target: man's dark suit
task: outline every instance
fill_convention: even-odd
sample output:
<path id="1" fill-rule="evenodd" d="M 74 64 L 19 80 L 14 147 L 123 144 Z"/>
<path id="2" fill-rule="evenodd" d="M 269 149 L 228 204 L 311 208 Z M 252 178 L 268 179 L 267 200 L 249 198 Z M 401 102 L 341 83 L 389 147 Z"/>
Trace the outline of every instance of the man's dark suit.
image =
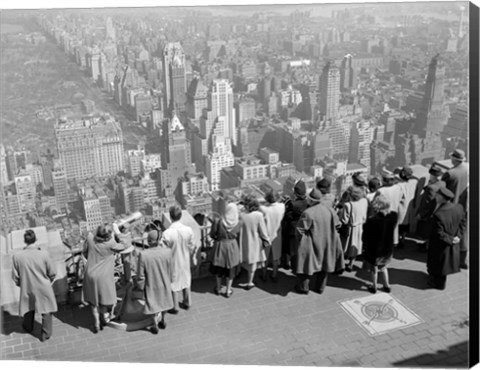
<path id="1" fill-rule="evenodd" d="M 453 244 L 453 240 L 456 236 L 462 238 L 465 226 L 465 212 L 461 205 L 448 202 L 440 206 L 433 214 L 432 227 L 428 251 L 427 264 L 428 273 L 434 278 L 435 284 L 439 289 L 444 289 L 447 275 L 455 273 L 460 271 L 460 247 L 459 243 Z"/>

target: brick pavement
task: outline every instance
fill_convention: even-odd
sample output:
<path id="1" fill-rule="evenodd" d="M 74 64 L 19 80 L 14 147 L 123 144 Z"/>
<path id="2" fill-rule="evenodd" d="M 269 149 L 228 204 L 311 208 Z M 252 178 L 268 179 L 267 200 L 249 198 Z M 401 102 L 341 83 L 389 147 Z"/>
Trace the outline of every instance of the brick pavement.
<path id="1" fill-rule="evenodd" d="M 373 337 L 369 336 L 339 305 L 339 301 L 369 295 L 363 281 L 369 276 L 360 269 L 343 275 L 329 277 L 328 287 L 322 296 L 312 292 L 308 296 L 299 295 L 291 291 L 295 280 L 291 273 L 281 270 L 279 283 L 258 281 L 257 288 L 247 292 L 237 287 L 231 299 L 213 295 L 214 278 L 207 278 L 193 282 L 193 307 L 187 312 L 182 310 L 177 316 L 167 315 L 167 329 L 154 336 L 149 331 L 126 332 L 108 328 L 96 335 L 90 331 L 91 320 L 89 308 L 61 307 L 54 319 L 54 335 L 47 343 L 41 343 L 37 338 L 22 331 L 20 319 L 4 311 L 1 341 L 1 358 L 13 360 L 34 360 L 153 362 L 199 364 L 217 364 L 327 366 L 412 367 L 425 366 L 466 367 L 468 356 L 468 271 L 448 276 L 447 288 L 444 292 L 426 288 L 425 255 L 416 251 L 413 245 L 404 250 L 397 251 L 390 270 L 392 294 L 424 320 L 422 324 Z M 39 336 L 39 323 L 34 333 Z"/>

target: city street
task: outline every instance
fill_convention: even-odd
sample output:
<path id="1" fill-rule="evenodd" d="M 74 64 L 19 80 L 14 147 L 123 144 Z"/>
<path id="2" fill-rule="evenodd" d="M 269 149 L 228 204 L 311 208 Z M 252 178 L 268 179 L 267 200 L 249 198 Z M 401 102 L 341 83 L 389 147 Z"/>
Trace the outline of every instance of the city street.
<path id="1" fill-rule="evenodd" d="M 312 292 L 308 295 L 299 295 L 292 291 L 295 279 L 290 272 L 281 271 L 279 283 L 257 281 L 257 287 L 248 292 L 236 287 L 230 299 L 213 294 L 214 278 L 210 277 L 193 282 L 193 304 L 190 310 L 167 316 L 167 328 L 155 336 L 148 331 L 126 332 L 108 327 L 96 335 L 91 332 L 91 317 L 89 308 L 61 307 L 54 319 L 54 335 L 47 343 L 41 343 L 37 338 L 23 332 L 20 319 L 5 312 L 2 336 L 2 360 L 53 360 L 76 361 L 157 362 L 164 363 L 327 366 L 400 367 L 466 367 L 468 358 L 469 322 L 468 295 L 468 272 L 464 270 L 460 273 L 449 276 L 446 291 L 428 289 L 425 268 L 426 253 L 416 252 L 416 245 L 409 245 L 403 250 L 397 250 L 389 272 L 392 289 L 391 295 L 424 321 L 416 325 L 372 337 L 341 308 L 340 301 L 371 296 L 364 283 L 368 277 L 367 273 L 358 269 L 351 273 L 329 277 L 328 286 L 323 295 Z M 38 316 L 35 335 L 39 336 Z"/>

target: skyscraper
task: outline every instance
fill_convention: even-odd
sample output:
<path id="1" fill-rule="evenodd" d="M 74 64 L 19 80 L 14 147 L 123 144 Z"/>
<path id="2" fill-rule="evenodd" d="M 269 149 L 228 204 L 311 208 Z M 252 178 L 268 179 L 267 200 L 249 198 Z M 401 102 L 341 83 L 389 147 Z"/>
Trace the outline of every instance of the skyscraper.
<path id="1" fill-rule="evenodd" d="M 164 77 L 166 106 L 170 114 L 173 110 L 182 111 L 185 109 L 187 87 L 186 76 L 185 56 L 184 51 L 179 42 L 175 42 L 173 43 L 169 43 L 164 47 L 163 62 L 163 69 Z"/>
<path id="2" fill-rule="evenodd" d="M 340 86 L 341 90 L 349 90 L 354 88 L 356 80 L 356 72 L 352 65 L 353 58 L 351 54 L 347 54 L 342 61 L 340 79 Z"/>
<path id="3" fill-rule="evenodd" d="M 177 185 L 179 180 L 184 176 L 186 172 L 196 173 L 195 167 L 192 163 L 191 158 L 191 150 L 190 143 L 187 141 L 185 129 L 175 113 L 172 118 L 164 121 L 161 139 L 162 144 L 161 151 L 162 168 L 160 172 L 161 180 L 161 186 L 165 193 L 164 196 L 171 196 Z"/>
<path id="4" fill-rule="evenodd" d="M 324 117 L 326 121 L 330 119 L 334 120 L 337 119 L 340 102 L 340 71 L 330 60 L 324 67 L 319 80 L 319 86 L 320 94 L 319 103 L 320 115 Z"/>
<path id="5" fill-rule="evenodd" d="M 106 20 L 105 26 L 106 34 L 106 38 L 115 41 L 116 37 L 115 30 L 111 17 L 107 17 Z"/>
<path id="6" fill-rule="evenodd" d="M 443 62 L 438 54 L 433 57 L 429 65 L 428 73 L 425 85 L 425 91 L 422 103 L 418 112 L 416 126 L 416 133 L 418 133 L 420 137 L 425 138 L 433 133 L 441 133 L 448 120 L 449 113 L 448 108 L 444 103 L 444 86 L 445 68 Z"/>
<path id="7" fill-rule="evenodd" d="M 68 184 L 66 174 L 62 169 L 56 168 L 51 173 L 54 192 L 57 207 L 61 209 L 67 207 L 68 197 Z"/>
<path id="8" fill-rule="evenodd" d="M 115 175 L 124 169 L 123 134 L 119 124 L 108 116 L 106 117 L 91 117 L 78 121 L 59 121 L 55 127 L 55 135 L 58 153 L 60 161 L 68 179 L 73 179 L 80 180 L 95 176 L 108 176 Z"/>
<path id="9" fill-rule="evenodd" d="M 225 117 L 224 121 L 225 125 L 224 132 L 225 139 L 230 139 L 235 146 L 236 142 L 236 132 L 235 113 L 233 105 L 233 90 L 228 80 L 224 79 L 215 79 L 212 84 L 209 96 L 209 108 L 217 118 L 220 117 Z"/>
<path id="10" fill-rule="evenodd" d="M 189 87 L 187 93 L 187 110 L 188 116 L 194 119 L 198 119 L 202 116 L 203 108 L 207 108 L 208 104 L 207 98 L 208 94 L 208 90 L 205 86 L 200 78 L 194 78 Z"/>

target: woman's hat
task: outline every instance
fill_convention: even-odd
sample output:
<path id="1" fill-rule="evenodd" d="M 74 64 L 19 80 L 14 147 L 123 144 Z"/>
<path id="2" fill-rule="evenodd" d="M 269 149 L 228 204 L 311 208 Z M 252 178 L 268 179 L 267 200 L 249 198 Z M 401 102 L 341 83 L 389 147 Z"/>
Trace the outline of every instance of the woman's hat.
<path id="1" fill-rule="evenodd" d="M 455 149 L 455 151 L 450 154 L 451 158 L 454 159 L 461 161 L 465 161 L 466 157 L 465 156 L 465 152 L 463 150 L 459 149 Z"/>
<path id="2" fill-rule="evenodd" d="M 443 172 L 442 171 L 440 168 L 433 166 L 429 169 L 429 174 L 433 175 L 433 176 L 437 177 L 441 176 Z"/>
<path id="3" fill-rule="evenodd" d="M 152 230 L 148 233 L 147 238 L 147 242 L 149 245 L 153 245 L 157 243 L 159 241 L 160 237 L 160 235 L 158 231 L 156 230 Z"/>
<path id="4" fill-rule="evenodd" d="M 367 186 L 367 183 L 365 178 L 363 174 L 359 173 L 352 176 L 353 182 L 356 186 Z"/>
<path id="5" fill-rule="evenodd" d="M 331 181 L 326 178 L 324 178 L 317 182 L 317 187 L 320 192 L 324 194 L 329 192 L 330 190 L 331 185 Z"/>
<path id="6" fill-rule="evenodd" d="M 295 184 L 294 189 L 294 193 L 297 195 L 301 196 L 305 196 L 306 194 L 306 186 L 304 181 L 302 180 L 300 180 Z"/>

